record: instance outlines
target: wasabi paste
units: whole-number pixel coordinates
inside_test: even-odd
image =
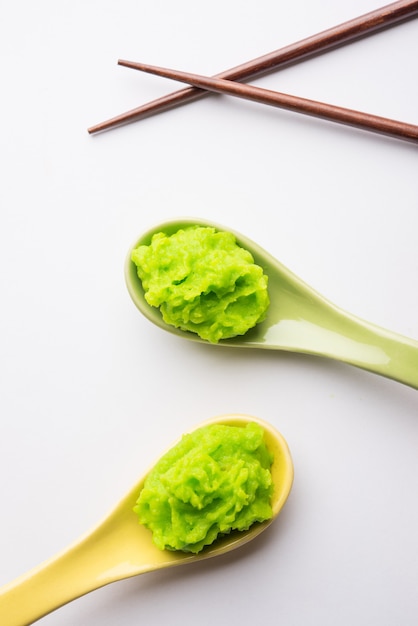
[[[214,542],[217,538],[234,530],[241,531],[247,530],[253,523],[267,520],[272,518],[271,498],[273,486],[270,469],[273,459],[264,442],[264,431],[259,424],[251,422],[245,426],[232,426],[216,424],[205,426],[183,437],[180,442],[161,458],[148,475],[134,509],[141,523],[152,531],[154,542],[158,548],[196,553]]]
[[[268,279],[261,267],[255,264],[251,253],[238,245],[232,232],[216,231],[213,227],[191,226],[179,230],[170,236],[160,232],[153,236],[150,245],[141,245],[132,252],[131,258],[137,267],[137,273],[142,282],[147,304],[160,309],[164,322],[180,329],[196,333],[203,339],[213,343],[245,333],[265,318],[269,303],[267,287]]]

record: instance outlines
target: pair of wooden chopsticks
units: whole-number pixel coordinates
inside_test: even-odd
[[[414,142],[418,142],[418,126],[390,119],[252,86],[237,82],[260,76],[373,33],[412,18],[418,15],[418,0],[402,0],[393,3],[315,35],[226,71],[213,77],[207,77],[128,61],[118,60],[120,65],[181,81],[194,86],[172,93],[89,128],[88,132],[92,134],[145,118],[151,115],[200,98],[211,92],[219,92],[310,115],[390,136]]]

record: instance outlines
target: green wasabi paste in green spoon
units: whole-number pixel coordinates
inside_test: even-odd
[[[181,230],[197,227],[208,227],[234,236],[239,247],[250,253],[255,265],[259,267],[268,280],[268,306],[264,312],[260,311],[260,319],[249,324],[247,332],[238,331],[234,337],[216,339],[211,342],[221,346],[290,351],[332,358],[381,375],[418,389],[418,342],[364,321],[342,310],[324,298],[263,249],[248,238],[228,228],[196,218],[181,218],[159,224],[142,235],[130,249],[125,266],[125,274],[128,290],[137,308],[153,323],[165,330],[188,339],[206,343],[211,338],[203,338],[197,334],[197,330],[174,325],[164,320],[159,307],[149,305],[135,259],[135,251],[141,246],[150,246],[153,236],[160,232],[169,237]],[[223,297],[210,291],[210,285],[206,285],[207,292],[200,294],[216,302]],[[223,267],[219,262],[218,269],[221,274]],[[192,271],[187,270],[181,280]],[[240,315],[246,315],[244,307]],[[164,272],[163,264],[159,271]]]

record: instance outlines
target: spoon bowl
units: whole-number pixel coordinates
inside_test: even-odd
[[[271,469],[273,485],[272,505],[273,517],[266,522],[253,524],[248,531],[230,533],[196,554],[158,549],[152,541],[152,533],[139,523],[133,508],[143,487],[147,472],[98,526],[60,554],[42,564],[0,589],[0,613],[2,626],[26,626],[61,606],[89,592],[113,582],[156,570],[199,561],[224,554],[245,544],[264,531],[279,514],[287,499],[293,483],[293,464],[286,441],[274,427],[262,420],[245,415],[238,414],[221,416],[201,423],[197,428],[211,424],[222,424],[234,426],[244,426],[250,422],[255,422],[261,425],[264,431],[265,444],[274,457]]]
[[[165,323],[159,310],[146,302],[142,285],[131,257],[132,250],[141,244],[148,245],[154,233],[161,232],[170,235],[182,228],[194,225],[213,227],[217,230],[227,231],[234,234],[239,245],[251,252],[256,263],[261,266],[268,277],[270,304],[266,319],[244,335],[221,341],[215,346],[283,350],[326,357],[344,362],[400,382],[418,389],[418,342],[365,321],[340,309],[314,290],[266,251],[247,237],[229,228],[197,218],[180,218],[159,224],[139,237],[128,253],[125,265],[125,277],[128,290],[135,305],[146,318],[164,330],[196,342],[209,343],[194,333],[178,329]]]

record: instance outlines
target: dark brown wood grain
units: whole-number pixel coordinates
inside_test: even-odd
[[[187,83],[193,86],[218,93],[222,93],[268,105],[308,115],[374,132],[396,138],[418,143],[418,126],[395,120],[295,96],[233,81],[212,77],[208,77],[129,61],[119,60],[120,64],[127,67]]]
[[[245,81],[252,78],[258,77],[330,50],[412,18],[418,15],[418,0],[402,0],[390,4],[312,36],[289,45],[218,74],[214,78],[226,79],[232,81]],[[155,114],[198,99],[208,95],[208,91],[194,87],[187,87],[149,102],[89,128],[88,132],[92,134],[145,118]]]

